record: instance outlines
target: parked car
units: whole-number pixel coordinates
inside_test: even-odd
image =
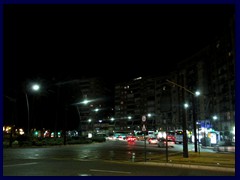
[[[174,143],[175,144],[173,140],[172,139],[168,139],[168,141],[165,140],[167,139],[162,138],[160,139],[159,139],[158,143],[158,147],[166,147],[166,144],[168,144],[168,147],[174,147]]]
[[[149,139],[148,137],[148,143],[151,144],[157,144],[158,143],[158,139],[154,137],[150,137]]]

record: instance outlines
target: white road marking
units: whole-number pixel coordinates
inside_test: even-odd
[[[115,173],[130,174],[131,174],[131,172],[121,171],[116,171],[102,170],[94,169],[90,169],[90,171],[100,172],[104,172]]]
[[[20,166],[28,165],[39,164],[36,162],[32,162],[34,163],[29,163],[17,164],[9,165],[5,165],[2,167],[7,167]]]
[[[91,174],[79,174],[79,176],[91,176]]]

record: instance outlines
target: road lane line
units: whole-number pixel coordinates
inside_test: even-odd
[[[94,169],[90,169],[90,171],[100,172],[104,172],[115,173],[130,174],[131,174],[131,172],[121,171],[116,171],[102,170]]]
[[[19,166],[28,165],[39,164],[36,162],[32,162],[34,163],[27,163],[19,164],[7,165],[2,166],[4,167],[8,167]]]

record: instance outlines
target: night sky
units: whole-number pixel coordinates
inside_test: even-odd
[[[4,46],[5,50],[4,63],[4,75],[5,83],[10,84],[15,83],[19,80],[39,78],[66,80],[81,77],[102,76],[111,81],[117,81],[138,76],[153,75],[157,75],[167,72],[172,69],[176,68],[176,62],[189,57],[210,43],[216,40],[218,36],[223,34],[227,26],[229,14],[234,14],[234,6],[230,7],[226,5],[155,5],[62,5],[18,5],[12,6],[10,5],[5,7],[4,26]]]
[[[213,5],[4,5],[4,67],[4,102],[10,102],[15,98],[22,103],[20,113],[26,115],[26,106],[24,94],[23,83],[40,80],[47,84],[65,81],[70,81],[74,79],[86,77],[103,77],[113,87],[114,83],[126,80],[140,76],[161,75],[178,68],[177,67],[177,62],[190,57],[207,45],[216,41],[219,36],[223,35],[228,27],[229,18],[234,12],[234,6],[220,5]],[[41,103],[35,103],[40,107],[53,106],[50,108],[44,108],[44,112],[37,112],[40,114],[48,114],[52,113],[52,119],[56,118],[51,108],[56,108],[55,95],[51,98],[51,92],[48,92],[48,96],[40,97]],[[8,116],[5,120],[11,119],[13,115],[12,110],[7,106],[4,111]]]

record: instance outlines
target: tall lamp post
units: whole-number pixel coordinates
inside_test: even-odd
[[[28,92],[27,94],[28,89],[27,87],[27,91],[25,91],[26,102],[27,106],[27,116],[28,118],[26,119],[28,119],[27,132],[29,136],[30,122],[30,112],[29,103]],[[31,91],[35,91],[35,92],[40,90],[40,85],[36,83],[35,83],[31,85],[30,88]]]
[[[169,80],[166,80],[167,82],[177,86],[183,89],[187,92],[191,94],[192,96],[193,116],[193,122],[194,138],[194,142],[195,152],[199,151],[198,150],[197,145],[198,147],[197,141],[196,124],[197,117],[196,116],[195,101],[195,97],[199,96],[200,94],[199,90],[198,92],[197,90],[195,93],[180,85],[176,83]]]
[[[77,79],[73,79],[73,80],[66,81],[62,81],[52,84],[52,86],[56,86],[57,88],[57,102],[58,102],[57,104],[63,103],[61,102],[60,101],[60,95],[61,95],[60,91],[61,87],[62,87],[76,83],[78,83],[81,81]],[[59,107],[57,107],[56,110],[55,128],[55,135],[57,138],[57,133],[58,127],[57,129],[58,116],[59,112],[57,111],[59,111]],[[76,103],[71,105],[76,105],[77,111],[79,112],[78,105],[80,103]],[[82,91],[80,89],[81,94],[82,92],[83,98],[86,96],[84,96]],[[81,118],[79,113],[79,115],[79,116],[81,122]]]
[[[82,127],[81,129],[82,125],[80,124],[82,124],[81,120],[82,122],[81,117],[81,115],[78,104],[84,104],[85,105],[89,103],[90,101],[86,99],[84,100],[83,101],[79,103],[78,102],[76,106],[79,117],[79,127],[81,134],[82,132]],[[83,97],[84,97],[84,96],[83,95]]]
[[[183,157],[186,157],[187,159],[188,155],[188,143],[187,130],[186,132],[187,126],[187,110],[189,106],[188,103],[186,103],[184,104],[185,112],[185,119],[183,125],[183,143],[184,141],[183,146]]]

